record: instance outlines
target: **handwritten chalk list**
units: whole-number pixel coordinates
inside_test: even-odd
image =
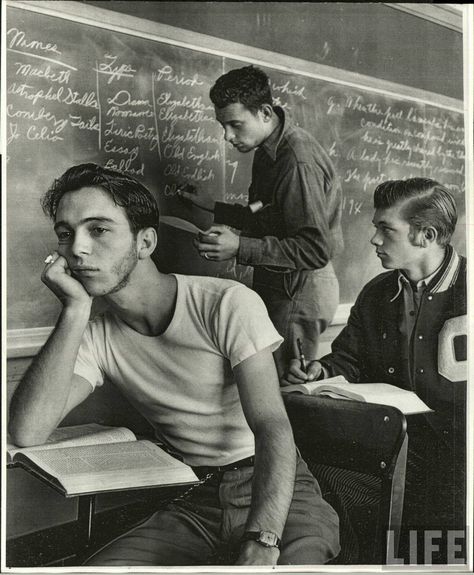
[[[59,309],[56,301],[39,279],[45,255],[56,247],[50,224],[41,214],[38,200],[54,179],[74,163],[95,162],[136,175],[155,194],[163,214],[188,219],[204,230],[211,222],[211,216],[180,201],[175,192],[179,183],[187,182],[210,189],[217,200],[245,203],[250,178],[252,154],[241,154],[225,144],[208,95],[210,87],[222,72],[245,64],[239,60],[43,14],[10,7],[7,12],[7,70],[6,127],[8,195],[8,247],[9,329],[52,325]],[[464,136],[462,113],[378,92],[269,68],[275,102],[288,110],[297,123],[313,134],[325,147],[335,163],[343,188],[343,220],[346,249],[335,263],[341,286],[341,303],[353,302],[363,284],[381,269],[369,245],[373,188],[383,180],[423,175],[441,180],[452,190],[464,215]],[[194,251],[191,234],[163,225],[156,257],[162,270],[233,278],[249,284],[252,270],[229,261],[218,265],[202,260]],[[464,229],[461,225],[454,244],[464,251]]]

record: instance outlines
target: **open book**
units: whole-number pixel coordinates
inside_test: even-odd
[[[199,228],[193,223],[178,217],[170,216],[160,216],[160,222],[168,225],[172,227],[184,230],[194,234],[203,233],[205,232]]]
[[[199,481],[192,468],[171,456],[153,442],[146,440],[138,440],[131,430],[123,427],[110,427],[97,424],[87,424],[56,429],[45,444],[31,447],[20,448],[12,444],[7,445],[7,463],[17,463],[43,478],[67,497],[100,492],[149,487],[198,483]]]
[[[413,392],[385,383],[349,383],[342,375],[322,380],[290,385],[280,389],[284,393],[299,393],[316,396],[327,396],[338,399],[355,400],[365,402],[391,406],[397,408],[406,415],[433,411]]]

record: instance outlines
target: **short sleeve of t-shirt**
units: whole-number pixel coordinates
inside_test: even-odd
[[[272,324],[265,306],[259,295],[243,285],[238,285],[226,290],[222,297],[214,319],[214,327],[219,347],[230,362],[232,368],[262,350],[269,347],[272,352],[279,347],[283,339]]]
[[[99,348],[103,343],[104,337],[103,321],[99,319],[90,322],[85,330],[74,368],[74,374],[86,379],[94,390],[96,386],[102,385],[104,381],[104,375],[99,365],[98,356]]]

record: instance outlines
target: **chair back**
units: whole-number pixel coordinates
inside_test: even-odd
[[[398,538],[403,506],[407,445],[406,418],[397,408],[363,402],[293,394],[283,394],[286,408],[292,426],[296,444],[320,484],[324,497],[334,506],[340,517],[341,553],[335,563],[350,564],[386,564],[389,557],[394,557],[398,547]]]

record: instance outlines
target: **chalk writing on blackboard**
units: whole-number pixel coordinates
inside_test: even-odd
[[[9,6],[7,28],[7,72],[6,131],[8,174],[9,311],[11,328],[53,325],[57,304],[40,282],[40,263],[54,246],[54,237],[39,211],[39,198],[55,177],[74,164],[92,161],[137,176],[155,194],[163,215],[191,221],[201,229],[207,229],[213,218],[180,202],[176,188],[183,183],[207,187],[217,200],[245,203],[251,176],[252,154],[241,154],[226,145],[209,98],[209,89],[222,72],[248,64],[213,53],[187,48]],[[314,135],[332,157],[343,189],[343,225],[347,248],[334,263],[341,284],[341,303],[352,302],[362,286],[381,268],[366,248],[370,233],[373,189],[380,181],[417,176],[433,177],[445,183],[456,195],[461,216],[464,212],[464,134],[462,113],[374,90],[337,84],[320,78],[265,67],[272,82],[275,103],[287,108],[295,122]],[[226,277],[248,282],[252,271],[231,261],[221,265],[203,261],[194,250],[188,233],[164,225],[158,248],[158,261],[163,270]],[[29,229],[28,239],[17,240],[16,229]],[[463,233],[455,245],[463,253]],[[21,257],[22,266],[13,265]]]

